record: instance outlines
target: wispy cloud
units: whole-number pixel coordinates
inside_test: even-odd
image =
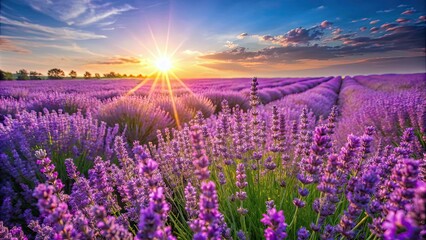
[[[370,18],[360,18],[362,19],[357,19],[350,21],[353,23],[365,21],[372,19]]]
[[[29,22],[10,19],[4,16],[0,16],[0,22],[3,24],[13,26],[17,28],[20,28],[27,32],[43,37],[45,37],[51,40],[59,40],[63,39],[70,40],[80,40],[95,39],[99,39],[106,38],[106,36],[97,34],[90,32],[79,30],[74,29],[66,27],[51,27]]]
[[[124,6],[116,8],[112,8],[102,12],[98,13],[91,14],[85,19],[76,23],[76,25],[89,25],[100,21],[108,18],[115,15],[118,15],[124,12],[135,9],[131,6],[127,4],[124,5]]]
[[[96,1],[88,0],[78,0],[68,1],[64,0],[60,1],[42,0],[27,0],[27,3],[34,9],[53,18],[66,23],[69,25],[76,25],[81,26],[90,25],[96,23],[102,23],[103,20],[109,19],[115,15],[119,15],[124,12],[135,9],[135,8],[128,4],[118,5],[114,6],[110,3],[105,4],[101,4]],[[109,21],[110,23],[114,21]]]
[[[238,47],[238,44],[233,43],[235,42],[230,41],[226,41],[225,46],[226,47],[230,49]]]
[[[410,15],[416,12],[415,11],[414,9],[409,9],[401,13],[403,15]]]
[[[0,40],[0,51],[11,52],[23,54],[28,54],[32,52],[30,50],[19,45],[20,42],[18,41],[12,41],[12,40],[1,37]]]
[[[315,9],[320,10],[321,10],[325,8],[324,4],[323,6],[322,4],[321,6],[319,6]]]
[[[393,9],[387,9],[383,10],[375,11],[378,13],[389,13],[395,10]]]
[[[237,38],[239,39],[243,39],[248,36],[248,33],[242,33],[238,35]]]
[[[104,65],[112,65],[129,64],[137,64],[141,63],[141,59],[134,57],[126,57],[116,56],[118,57],[108,58],[108,59],[96,62],[95,64]]]
[[[379,20],[374,20],[370,21],[370,24],[373,25],[378,23],[379,22],[381,21]]]

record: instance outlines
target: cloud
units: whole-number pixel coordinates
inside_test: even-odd
[[[401,15],[410,15],[416,12],[415,11],[414,9],[409,9],[401,13]]]
[[[331,27],[333,24],[333,23],[327,20],[323,20],[325,21],[321,22],[320,27],[324,29]]]
[[[226,41],[225,45],[224,46],[231,49],[239,46],[237,45],[239,44],[236,44],[231,41]]]
[[[50,40],[64,39],[71,40],[78,40],[99,39],[106,38],[106,36],[80,30],[78,30],[66,27],[51,27],[24,21],[20,21],[14,20],[0,15],[0,20],[3,24],[13,26],[22,29],[27,32],[44,37],[50,38]]]
[[[362,19],[357,19],[350,21],[353,23],[364,21],[370,20],[372,18],[360,18]]]
[[[339,35],[342,31],[342,29],[341,28],[337,28],[331,33],[334,35]]]
[[[396,22],[400,23],[403,24],[401,23],[406,23],[410,22],[410,20],[405,18],[400,18],[396,19]]]
[[[426,27],[417,25],[405,25],[385,24],[381,26],[387,33],[376,37],[368,36],[360,37],[353,33],[335,36],[333,40],[341,42],[340,44],[333,44],[333,46],[319,45],[285,45],[268,47],[258,50],[252,51],[247,48],[241,46],[221,52],[210,53],[202,55],[198,58],[223,62],[258,63],[292,63],[304,60],[324,60],[357,55],[364,55],[374,53],[383,53],[393,51],[424,51],[425,47],[424,43],[426,40],[424,34]],[[277,40],[275,36],[263,36],[266,40],[270,41]],[[380,28],[373,27],[370,31],[374,32]]]
[[[366,31],[367,29],[367,27],[361,27],[360,30],[362,32]]]
[[[141,59],[133,57],[115,57],[111,58],[107,59],[109,60],[99,61],[94,64],[107,65],[112,65],[129,64],[136,64],[141,63]]]
[[[283,62],[288,63],[293,63],[303,59],[322,60],[330,59],[336,57],[335,54],[327,50],[329,47],[315,45],[313,46],[291,46],[269,47],[256,51],[250,51],[246,48],[242,47],[222,52],[214,53],[207,54],[199,57],[202,59],[214,60],[228,62],[249,62],[266,63],[270,62],[275,63]]]
[[[387,9],[383,10],[375,11],[378,13],[389,13],[395,10],[393,9]]]
[[[424,16],[421,16],[418,18],[419,22],[426,22],[426,16],[422,15]]]
[[[377,27],[376,27],[372,27],[370,30],[371,33],[376,33],[381,29]]]
[[[401,4],[397,6],[398,8],[407,7],[409,5]]]
[[[424,35],[426,28],[425,26],[419,26],[413,25],[409,26],[405,25],[403,26],[397,26],[385,29],[388,32],[384,35],[376,37],[358,37],[342,39],[344,45],[340,47],[339,52],[344,55],[353,53],[354,54],[364,54],[378,52],[384,53],[390,51],[408,51],[413,50],[420,51],[424,51],[426,38]]]
[[[14,41],[1,37],[0,38],[0,51],[11,52],[22,54],[27,54],[31,53],[31,51],[25,48],[18,45],[20,42]]]
[[[386,30],[391,29],[397,26],[396,24],[390,23],[384,23],[386,24],[382,24],[380,27],[381,29]]]
[[[374,20],[370,21],[370,24],[373,25],[378,23],[379,22],[381,21],[379,20]]]
[[[321,6],[319,6],[315,9],[320,10],[321,10],[325,8],[324,4],[323,6],[322,4]]]
[[[243,39],[248,36],[248,33],[242,33],[238,35],[237,38],[239,39]]]
[[[335,40],[340,40],[350,38],[356,35],[353,33],[349,33],[347,34],[340,34],[333,37],[332,40],[337,41]]]
[[[83,20],[76,23],[76,25],[89,25],[100,21],[108,18],[115,15],[118,15],[124,12],[135,9],[131,6],[127,4],[124,4],[126,5],[117,8],[113,8],[103,11],[99,13],[90,14],[90,15],[86,17],[87,18]]]
[[[118,15],[124,12],[135,9],[135,8],[128,4],[114,6],[110,3],[105,4],[101,4],[97,1],[87,0],[78,0],[68,1],[64,0],[60,1],[42,0],[27,0],[28,5],[30,5],[34,9],[53,18],[66,23],[69,25],[88,25],[102,21],[113,16]]]
[[[289,31],[283,35],[279,35],[275,36],[269,35],[257,36],[261,41],[265,41],[270,42],[274,44],[285,46],[289,45],[308,44],[312,41],[316,40],[320,40],[321,36],[324,34],[322,26],[314,26],[314,27],[307,29],[300,27]],[[331,23],[327,21],[328,22],[322,25],[326,26],[331,26]]]

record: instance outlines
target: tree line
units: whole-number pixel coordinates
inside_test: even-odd
[[[14,74],[6,71],[0,70],[0,80],[41,80],[46,79],[46,76],[43,76],[43,74],[35,71],[28,71],[25,69],[21,69]],[[145,78],[147,77],[141,74],[137,75],[130,75],[113,72],[106,73],[102,75],[102,76],[98,73],[93,74],[87,71],[83,75],[84,80],[85,79],[97,78],[95,79],[104,78]],[[47,73],[47,79],[62,79],[66,77],[65,73],[62,69],[56,68],[52,68]],[[74,79],[78,78],[76,71],[72,70],[67,74],[70,78]]]

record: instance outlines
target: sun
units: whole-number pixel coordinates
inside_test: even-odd
[[[159,71],[164,72],[164,73],[169,71],[172,67],[172,62],[170,58],[166,57],[160,57],[162,58],[158,58],[155,62],[155,65]]]

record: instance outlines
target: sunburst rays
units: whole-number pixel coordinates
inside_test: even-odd
[[[178,128],[181,129],[181,124],[177,110],[176,103],[176,97],[173,91],[176,85],[171,83],[176,83],[188,92],[189,94],[194,95],[194,92],[180,79],[175,71],[179,71],[179,59],[176,55],[185,41],[180,42],[177,47],[170,51],[169,40],[170,42],[170,22],[169,24],[163,48],[160,48],[160,46],[151,27],[148,26],[150,36],[151,36],[154,51],[138,40],[139,45],[150,55],[150,67],[156,68],[152,72],[148,74],[147,78],[143,80],[130,90],[127,92],[126,96],[132,95],[142,87],[150,83],[150,86],[147,97],[149,100],[157,91],[163,93],[166,91],[172,105],[173,111],[173,117]],[[135,37],[136,41],[137,37]]]

